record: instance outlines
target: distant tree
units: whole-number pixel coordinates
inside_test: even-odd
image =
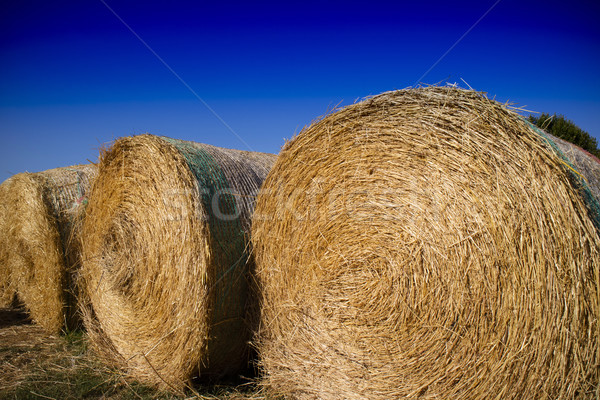
[[[598,146],[597,140],[577,126],[571,121],[566,119],[563,115],[550,115],[546,113],[542,113],[538,118],[532,115],[528,117],[529,122],[543,129],[548,133],[572,143],[584,149],[598,157],[600,157],[600,151],[597,146]]]

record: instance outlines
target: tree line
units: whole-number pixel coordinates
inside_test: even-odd
[[[576,145],[582,148],[595,156],[600,158],[600,151],[597,146],[598,146],[597,140],[588,133],[580,128],[571,121],[566,119],[563,115],[551,115],[547,113],[543,113],[538,117],[531,115],[528,117],[528,121],[553,135]]]

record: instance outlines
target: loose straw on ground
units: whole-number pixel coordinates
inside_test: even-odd
[[[256,311],[249,290],[249,271],[253,265],[249,259],[248,236],[255,197],[274,160],[275,155],[224,149],[208,145],[148,135],[122,138],[100,156],[98,178],[93,186],[83,228],[83,286],[85,290],[85,322],[92,344],[105,360],[138,380],[166,389],[179,391],[193,378],[215,378],[236,373],[248,364],[251,315]]]
[[[262,188],[253,219],[252,239],[262,303],[261,327],[255,339],[267,389],[296,399],[366,399],[414,398],[431,399],[551,399],[599,398],[599,298],[600,240],[588,207],[562,159],[522,117],[480,93],[453,88],[431,87],[388,92],[342,109],[311,125],[285,146]]]

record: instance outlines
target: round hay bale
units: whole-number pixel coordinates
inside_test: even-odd
[[[14,285],[14,281],[11,277],[11,270],[8,257],[9,257],[10,251],[7,241],[8,237],[7,231],[6,220],[8,215],[6,206],[8,193],[10,190],[11,178],[9,178],[0,185],[0,308],[8,308],[12,306],[15,298],[16,292]]]
[[[581,195],[571,181],[563,162],[523,118],[480,93],[454,88],[429,87],[385,93],[340,110],[311,125],[285,146],[260,191],[253,220],[252,238],[258,284],[262,292],[260,330],[255,339],[266,386],[273,392],[298,399],[419,398],[427,399],[540,398],[565,399],[598,397],[599,377],[599,295],[600,239]]]
[[[194,377],[213,378],[236,373],[248,364],[250,331],[248,320],[252,303],[248,288],[248,273],[252,264],[248,258],[250,219],[256,194],[274,161],[275,155],[233,150],[146,134],[118,139],[111,148],[102,154],[99,163],[99,175],[93,187],[83,226],[83,260],[82,276],[88,304],[84,319],[92,344],[106,361],[121,368],[133,378],[166,389],[179,391]]]
[[[96,167],[92,165],[79,165],[68,167],[58,168],[36,173],[20,173],[12,177],[5,204],[7,215],[5,222],[7,236],[3,244],[4,257],[11,272],[19,299],[28,310],[32,319],[49,333],[58,333],[65,327],[71,329],[77,326],[79,319],[76,311],[75,290],[73,276],[79,265],[78,231],[79,217],[85,203],[87,190],[96,172]]]

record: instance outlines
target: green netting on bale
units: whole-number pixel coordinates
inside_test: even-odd
[[[243,329],[244,315],[246,310],[247,294],[249,290],[246,279],[248,254],[246,243],[246,236],[240,217],[241,210],[236,201],[236,194],[223,169],[226,158],[219,160],[197,144],[181,140],[164,137],[162,138],[175,147],[183,156],[197,181],[209,228],[209,236],[211,251],[211,263],[215,269],[211,288],[214,292],[214,300],[212,314],[213,327],[211,337],[223,344],[229,342],[228,335],[239,333]]]
[[[588,183],[581,173],[577,169],[569,160],[562,151],[548,135],[547,133],[530,122],[522,118],[541,138],[543,138],[559,157],[564,164],[570,180],[580,193],[587,207],[589,216],[597,230],[600,232],[600,204],[598,199],[593,194]]]

